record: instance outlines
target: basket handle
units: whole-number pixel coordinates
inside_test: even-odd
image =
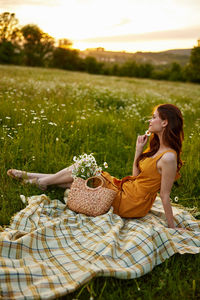
[[[104,183],[103,179],[99,176],[94,176],[89,178],[88,178],[85,183],[86,188],[90,190],[96,190],[102,187],[103,187]],[[87,185],[89,180],[93,180],[91,179],[97,179],[101,182],[99,186],[98,184],[98,186],[93,188],[94,187],[90,187]]]

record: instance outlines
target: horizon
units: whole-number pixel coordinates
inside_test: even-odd
[[[169,49],[158,51],[143,51],[139,50],[134,52],[130,52],[122,50],[122,51],[108,50],[104,49],[103,51],[105,52],[109,52],[124,53],[128,53],[126,54],[132,53],[130,54],[139,53],[158,53],[172,51],[186,50],[190,50],[193,48],[175,48],[177,49],[173,48],[175,49]],[[71,48],[75,50],[79,50],[83,52],[89,50],[87,51],[91,50],[90,51],[94,50],[94,51],[98,49],[98,48],[102,48],[104,47],[91,48],[87,48],[83,50],[78,49],[71,47]]]
[[[132,53],[141,52],[159,52],[182,49],[190,49],[197,45],[197,40],[200,39],[200,20],[198,12],[200,11],[200,0],[191,0],[189,4],[186,0],[164,0],[161,4],[159,0],[152,0],[150,4],[147,0],[140,0],[140,4],[135,0],[119,0],[116,4],[115,0],[110,0],[107,4],[106,0],[22,0],[0,0],[0,13],[6,12],[15,13],[16,18],[19,20],[19,25],[35,24],[42,30],[57,40],[65,38],[72,42],[72,48],[84,51],[87,49],[103,48],[107,51]]]

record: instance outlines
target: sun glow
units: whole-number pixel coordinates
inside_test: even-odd
[[[82,51],[90,48],[94,48],[103,47],[106,51],[135,52],[139,51],[148,52],[156,52],[168,50],[173,49],[182,49],[191,48],[196,45],[196,41],[191,39],[186,42],[185,40],[180,40],[179,42],[175,41],[163,41],[141,42],[135,42],[123,44],[121,43],[97,43],[77,42],[75,41],[72,46],[73,49],[78,49]]]
[[[197,11],[200,11],[200,3],[195,0],[191,0],[189,5],[185,1],[177,0],[168,0],[164,1],[156,0],[152,0],[151,3],[147,0],[125,0],[121,1],[109,0],[59,0],[51,1],[43,0],[35,2],[32,0],[20,0],[18,1],[13,1],[13,5],[5,3],[1,8],[0,12],[8,11],[15,12],[18,19],[21,25],[32,24],[36,24],[45,32],[57,39],[64,38],[71,40],[73,43],[73,48],[81,49],[102,47],[108,50],[133,52],[138,51],[157,51],[175,48],[188,48],[193,47],[199,37],[198,34],[192,36],[188,34],[184,36],[184,28],[200,27],[200,20]],[[170,36],[172,30],[181,30],[182,37],[178,36]],[[162,38],[161,32],[169,32],[168,37]],[[151,39],[147,37],[148,33],[154,33]],[[127,36],[126,40],[120,37]],[[145,34],[144,39],[140,37]],[[94,41],[96,37],[98,41]]]

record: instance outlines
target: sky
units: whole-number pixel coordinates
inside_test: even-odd
[[[87,48],[93,48],[102,47],[109,51],[127,51],[125,52],[150,51],[157,52],[172,49],[181,49],[192,48],[197,45],[197,40],[200,39],[200,0],[0,0],[0,13],[7,11],[15,14],[18,20],[20,25],[32,24],[36,24],[44,31],[56,39],[65,38],[71,40],[73,44],[73,48],[84,50]]]

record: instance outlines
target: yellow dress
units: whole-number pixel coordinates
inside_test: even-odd
[[[142,217],[146,215],[150,210],[156,197],[157,193],[160,189],[161,183],[161,175],[157,169],[157,161],[162,157],[164,153],[168,152],[172,152],[176,154],[176,150],[167,150],[154,157],[149,157],[144,159],[139,162],[139,167],[141,171],[138,176],[128,176],[121,179],[118,179],[112,176],[107,172],[102,172],[102,176],[106,179],[106,187],[115,190],[117,194],[112,204],[114,209],[114,213],[122,217],[129,218],[138,217]],[[176,178],[178,178],[178,172]]]

